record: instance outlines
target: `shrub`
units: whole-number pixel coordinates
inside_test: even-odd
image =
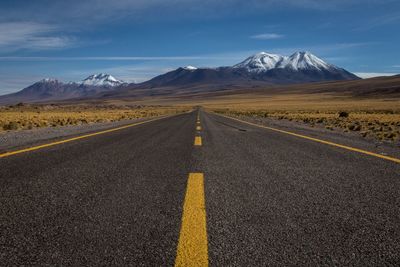
[[[3,127],[4,130],[15,130],[19,129],[19,125],[18,123],[13,121],[14,122],[11,122],[7,124],[6,123]]]
[[[339,117],[342,118],[347,118],[349,115],[349,113],[345,111],[341,111],[340,113],[339,111]]]

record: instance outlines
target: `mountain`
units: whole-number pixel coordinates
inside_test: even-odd
[[[360,79],[357,76],[349,72],[344,69],[328,63],[309,52],[297,52],[288,57],[262,52],[248,58],[244,61],[238,64],[233,66],[233,68],[246,70],[252,74],[253,79],[267,81],[279,84],[285,84],[310,82],[349,80]]]
[[[209,68],[196,68],[191,66],[189,67],[181,67],[177,69],[155,77],[148,81],[138,85],[139,87],[144,88],[149,88],[171,86],[184,86],[196,84],[218,84],[222,83],[225,84],[241,82],[248,82],[249,80],[248,74],[246,71],[238,70],[229,67]]]
[[[101,74],[97,74],[91,75],[85,79],[81,82],[82,85],[91,86],[106,86],[113,87],[122,85],[124,82],[120,80],[118,80],[112,76],[108,74],[100,73]]]
[[[254,72],[258,73],[262,72],[266,72],[273,69],[290,69],[299,71],[300,70],[326,70],[341,69],[333,65],[326,63],[321,59],[314,55],[309,52],[296,52],[290,56],[285,56],[279,55],[262,52],[249,57],[242,62],[237,64],[232,67],[234,68],[245,69],[250,72]]]
[[[206,87],[210,85],[242,85],[246,84],[249,85],[262,83],[267,84],[289,84],[309,82],[348,80],[360,79],[357,76],[341,68],[326,62],[314,55],[308,52],[297,52],[289,56],[285,56],[263,52],[247,57],[244,61],[243,61],[231,67],[205,68],[197,68],[192,66],[182,67],[164,74],[158,76],[137,86],[144,88],[165,87],[197,85]]]
[[[244,69],[248,71],[249,72],[253,72],[257,73],[264,72],[277,67],[279,63],[280,63],[286,59],[285,57],[280,55],[275,54],[271,54],[264,52],[260,52],[262,53],[259,53],[249,57],[242,62],[239,63],[233,66],[233,68],[240,69]]]
[[[329,64],[325,62],[321,59],[314,55],[308,52],[297,52],[292,55],[281,62],[280,63],[277,67],[280,68],[289,68],[295,70],[308,70],[312,69],[317,70],[326,70],[339,69],[339,68],[333,65]]]
[[[118,88],[123,87],[126,83],[116,79],[112,76],[107,74],[98,74],[92,75],[80,82],[74,82],[64,83],[57,80],[47,78],[37,82],[25,88],[18,92],[6,95],[0,96],[0,104],[9,104],[21,102],[35,102],[50,101],[90,97],[97,95],[98,93],[116,90]]]
[[[172,71],[162,74],[140,84],[128,84],[104,73],[92,75],[80,82],[63,83],[53,79],[44,79],[16,93],[3,96],[0,96],[0,104],[10,103],[50,101],[78,98],[129,97],[133,97],[175,94],[179,92],[192,93],[210,91],[234,90],[236,88],[249,88],[262,86],[294,84],[329,81],[356,80],[360,78],[344,69],[328,63],[309,52],[297,52],[289,56],[261,52],[251,56],[239,63],[231,66],[212,68],[199,68],[192,66],[181,67]]]

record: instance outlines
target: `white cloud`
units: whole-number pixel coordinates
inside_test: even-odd
[[[0,56],[0,61],[156,61],[161,60],[165,61],[178,60],[202,60],[215,59],[215,57],[209,56],[166,56],[162,57],[162,56],[158,57],[146,56],[109,56],[103,57],[105,56],[81,57],[35,57],[13,56]]]
[[[354,74],[362,78],[368,78],[384,76],[391,76],[399,74],[397,73],[380,73],[364,72],[358,72],[354,73]]]
[[[0,23],[0,49],[4,51],[13,51],[21,49],[37,50],[66,48],[74,45],[76,41],[74,38],[63,36],[58,36],[54,33],[59,29],[56,27],[51,25],[24,21],[26,22],[12,22]]]
[[[263,34],[259,34],[250,36],[250,38],[254,39],[263,40],[280,39],[284,37],[284,35],[275,33],[261,33]]]

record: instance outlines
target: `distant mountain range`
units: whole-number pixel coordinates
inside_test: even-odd
[[[54,79],[47,78],[37,82],[25,88],[18,92],[6,95],[0,96],[0,103],[4,104],[22,102],[34,102],[60,100],[93,97],[102,92],[112,91],[118,87],[122,87],[128,84],[109,75],[101,73],[102,74],[91,75],[82,81],[80,82],[72,82],[64,83]]]
[[[53,79],[44,79],[16,93],[0,96],[0,104],[5,104],[21,102],[30,102],[51,101],[78,98],[88,98],[118,95],[126,95],[130,91],[147,90],[151,96],[151,89],[169,88],[163,93],[173,92],[173,88],[189,90],[194,87],[198,90],[218,90],[227,86],[262,86],[280,84],[289,84],[313,82],[347,80],[355,80],[360,78],[344,69],[328,63],[308,52],[297,52],[290,56],[284,56],[262,52],[251,56],[234,66],[211,68],[198,68],[191,66],[183,67],[155,77],[145,82],[138,84],[129,84],[115,78],[108,74],[100,74],[92,75],[80,82],[63,83]]]
[[[196,84],[240,84],[256,82],[262,82],[272,84],[286,84],[327,81],[342,80],[349,80],[360,79],[356,75],[336,66],[325,62],[316,56],[308,52],[297,52],[289,57],[262,52],[252,56],[237,64],[231,67],[205,68],[196,68],[191,66],[180,68],[162,75],[160,75],[139,85],[142,86],[156,87],[169,86],[184,86]]]

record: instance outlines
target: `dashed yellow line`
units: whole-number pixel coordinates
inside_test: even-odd
[[[188,179],[186,193],[184,202],[182,220],[175,262],[175,267],[188,266],[208,266],[208,247],[206,221],[205,199],[204,188],[204,177],[203,173],[190,173]]]
[[[201,131],[201,126],[196,126],[196,130],[199,131]]]
[[[202,146],[202,140],[201,136],[196,136],[194,141],[194,145],[197,146]]]
[[[58,141],[45,144],[27,148],[19,150],[8,152],[1,154],[0,153],[0,158],[2,158],[14,155],[28,152],[41,149],[44,148],[58,145],[73,141],[74,141],[91,137],[99,135],[116,131],[124,129],[143,124],[166,118],[172,116],[168,116],[166,117],[162,117],[148,120],[141,122],[134,123],[115,128],[110,129],[97,132],[76,137]]]
[[[277,132],[286,134],[298,137],[309,140],[328,145],[345,149],[351,151],[360,153],[391,161],[396,163],[400,163],[400,159],[375,153],[361,149],[348,146],[328,141],[303,135],[288,131],[282,130],[275,128],[261,125],[245,121],[235,118],[219,114],[217,114],[217,115],[230,119],[234,120],[250,125],[270,130]]]

